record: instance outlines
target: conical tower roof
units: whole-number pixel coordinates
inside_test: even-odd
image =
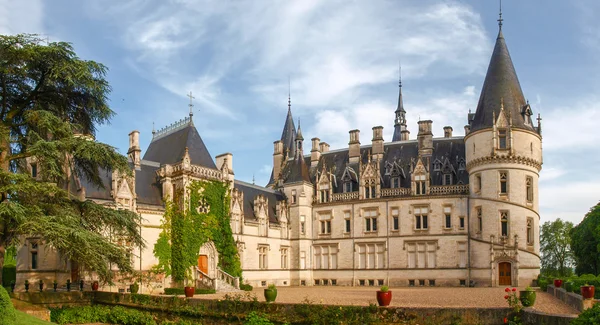
[[[531,121],[530,114],[526,112],[525,108],[527,104],[524,96],[513,64],[501,29],[500,29],[481,92],[477,108],[471,127],[471,131],[492,127],[494,123],[493,118],[495,112],[498,117],[502,101],[507,114],[512,120],[513,127],[534,130]]]
[[[297,134],[292,115],[290,102],[288,99],[288,110],[284,126],[281,137],[281,141],[283,142],[283,148],[284,152],[289,151],[289,156],[295,156],[295,142]]]

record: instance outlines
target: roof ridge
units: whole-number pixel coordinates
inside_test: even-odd
[[[186,117],[182,119],[181,119],[170,124],[154,132],[153,131],[153,136],[151,142],[157,140],[184,128],[189,126],[193,126],[192,118],[190,117]]]
[[[275,194],[282,194],[280,191],[274,190],[273,189],[254,184],[239,180],[235,179],[234,180],[234,184],[238,183],[238,184],[250,187],[261,190],[263,190],[266,192],[272,193]]]

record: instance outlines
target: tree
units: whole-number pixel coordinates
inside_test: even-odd
[[[0,36],[0,269],[3,265],[5,249],[25,236],[41,237],[44,242],[61,252],[62,256],[76,261],[87,270],[96,272],[102,280],[111,281],[110,262],[126,273],[132,270],[127,247],[120,246],[111,240],[111,235],[124,238],[137,247],[144,246],[139,227],[140,217],[133,212],[113,210],[90,201],[82,201],[68,191],[76,178],[84,179],[100,188],[104,187],[101,177],[102,172],[117,171],[125,175],[132,175],[126,158],[109,145],[93,140],[97,126],[107,123],[114,113],[108,106],[109,85],[105,78],[107,68],[99,63],[78,58],[70,44],[63,42],[46,43],[35,35]],[[33,178],[33,161],[39,174]]]
[[[541,227],[540,234],[540,250],[542,257],[541,261],[542,265],[542,273],[560,276],[568,276],[572,274],[572,266],[574,261],[571,249],[571,243],[570,232],[573,227],[571,222],[555,219],[557,220],[545,222]]]
[[[571,244],[576,263],[576,271],[577,275],[588,274],[600,275],[600,203],[590,209],[580,224],[573,228],[571,232]]]

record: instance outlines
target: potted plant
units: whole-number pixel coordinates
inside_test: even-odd
[[[528,286],[525,290],[521,291],[520,290],[520,294],[519,298],[524,308],[525,307],[530,307],[534,305],[536,297],[536,293],[532,288]]]
[[[14,292],[15,286],[16,284],[14,280],[11,280],[10,284],[11,288],[11,292]]]
[[[270,283],[268,287],[264,289],[264,295],[266,302],[273,302],[276,300],[277,294],[277,289],[275,285]]]
[[[139,290],[139,285],[136,280],[136,282],[134,282],[134,283],[130,285],[130,293],[135,294],[137,294]]]
[[[377,291],[376,296],[379,306],[387,306],[390,304],[392,297],[392,291],[389,290],[389,287],[384,285]]]
[[[557,288],[561,288],[563,284],[563,280],[561,279],[554,279],[554,286]]]
[[[56,292],[57,290],[58,284],[57,280],[54,280],[53,283],[53,291]]]
[[[84,285],[84,281],[82,278],[79,283],[80,292],[81,291],[83,291]]]
[[[581,295],[582,295],[584,299],[590,299],[594,298],[595,292],[595,287],[586,283],[585,285],[580,287]]]
[[[40,278],[39,283],[39,291],[42,292],[43,290],[44,284],[42,280]]]
[[[25,286],[25,292],[28,292],[30,284],[28,280],[25,280],[24,284]]]
[[[94,281],[92,284],[92,290],[94,291],[98,291],[99,285],[98,281]]]
[[[66,283],[67,292],[68,291],[72,290],[71,289],[71,281],[69,278]]]

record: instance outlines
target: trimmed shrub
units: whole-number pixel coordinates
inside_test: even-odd
[[[542,278],[538,280],[538,284],[541,290],[545,292],[547,289],[548,284],[549,286],[549,280],[545,278]]]
[[[60,324],[69,324],[102,323],[125,325],[157,325],[151,313],[134,309],[126,308],[119,306],[110,307],[106,306],[95,306],[89,306],[69,308],[65,308],[51,309],[51,321]]]
[[[573,325],[595,325],[600,324],[600,304],[596,304],[591,308],[587,309],[579,315],[576,319],[572,320],[570,324]]]
[[[165,295],[184,295],[185,293],[184,288],[166,288],[164,289]],[[200,289],[196,288],[195,290],[195,294],[213,294],[217,292],[213,289]]]
[[[2,286],[6,287],[10,287],[11,281],[15,281],[16,283],[16,266],[14,265],[5,265],[2,269]]]
[[[3,287],[0,287],[0,324],[5,325],[14,325],[16,320],[16,315],[14,306],[13,306],[8,293]]]
[[[252,291],[254,287],[249,284],[240,284],[240,289],[244,291]]]

